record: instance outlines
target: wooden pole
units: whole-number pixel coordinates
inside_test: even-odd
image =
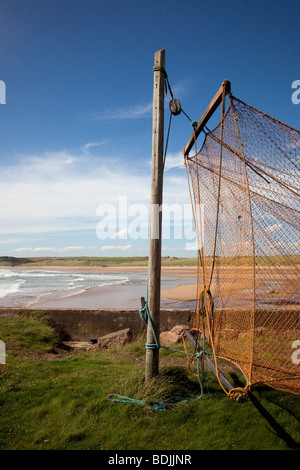
[[[148,321],[147,328],[146,365],[145,379],[148,381],[154,376],[158,374],[159,364],[159,349],[148,345],[155,345],[155,335],[159,340],[160,317],[160,295],[161,273],[161,248],[162,216],[161,209],[162,205],[163,183],[163,158],[164,136],[164,104],[165,82],[165,49],[155,52],[154,73],[153,108],[152,160],[151,192],[150,209],[150,229],[148,275],[148,308],[154,330],[154,334],[152,329],[151,322]]]

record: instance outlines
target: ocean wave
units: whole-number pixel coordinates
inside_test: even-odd
[[[0,277],[3,278],[11,277],[16,276],[15,272],[13,271],[2,269],[0,269]]]
[[[0,298],[3,298],[10,294],[14,294],[20,292],[21,285],[22,286],[25,282],[25,280],[21,279],[18,280],[12,283],[9,283],[0,285]]]
[[[12,270],[0,269],[0,279],[3,279],[0,283],[0,306],[6,304],[9,300],[13,305],[15,302],[22,303],[26,297],[26,304],[30,298],[30,304],[34,303],[40,299],[40,297],[47,298],[61,297],[79,294],[93,287],[115,286],[127,284],[131,284],[133,280],[127,275],[111,273],[95,273],[60,271],[34,270],[22,270],[16,269]]]

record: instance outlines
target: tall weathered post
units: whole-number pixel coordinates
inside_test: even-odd
[[[150,228],[148,278],[148,308],[154,330],[148,320],[147,331],[146,360],[146,370],[145,377],[146,381],[158,374],[159,366],[159,349],[155,347],[155,335],[157,339],[159,338],[160,318],[160,298],[161,276],[161,247],[162,225],[162,215],[161,210],[163,190],[163,170],[164,136],[164,104],[165,82],[165,49],[155,52],[154,73],[153,108],[152,160],[151,192],[150,207]]]

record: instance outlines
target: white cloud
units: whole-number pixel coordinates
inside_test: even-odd
[[[183,152],[179,152],[175,154],[167,154],[165,164],[165,171],[176,168],[185,169],[184,162]]]
[[[86,144],[81,147],[82,152],[86,155],[89,155],[90,153],[90,149],[94,147],[98,147],[99,146],[104,145],[109,141],[105,140],[104,141],[98,142],[91,142]]]
[[[27,242],[30,240],[39,240],[39,238],[33,239],[34,238],[16,237],[6,237],[4,238],[0,238],[0,242],[1,246],[2,244],[6,245],[9,244],[13,244]]]
[[[91,156],[88,152],[94,142],[89,142],[81,149],[82,153],[77,155],[66,150],[58,152],[45,152],[40,155],[31,155],[20,157],[19,162],[0,168],[0,192],[1,248],[3,254],[44,255],[50,254],[57,255],[65,253],[70,254],[83,253],[91,249],[86,245],[91,244],[97,245],[99,241],[97,229],[100,222],[106,218],[100,209],[107,205],[113,209],[112,216],[106,216],[110,235],[101,250],[109,252],[125,252],[131,249],[137,250],[138,243],[134,241],[134,246],[127,244],[132,240],[139,240],[132,235],[143,229],[143,223],[148,221],[150,202],[151,168],[130,160],[130,156],[118,160],[103,153]],[[185,170],[172,173],[171,168],[180,167],[179,152],[169,163],[169,171],[165,174],[163,202],[171,207],[174,204],[190,204]],[[140,214],[136,209],[143,207],[147,216],[142,220],[140,228],[133,225],[134,220],[139,220]],[[182,219],[171,211],[172,227],[182,223]],[[163,218],[164,234],[170,218],[166,211]],[[126,244],[114,246],[108,239],[123,240]],[[65,236],[71,236],[75,243],[62,241]],[[44,234],[49,234],[43,247]],[[97,254],[95,246],[93,253]],[[55,247],[56,244],[64,248]]]
[[[148,200],[149,174],[137,175],[125,164],[114,165],[114,173],[112,173],[107,158],[91,157],[85,155],[77,157],[64,151],[57,153],[46,153],[40,156],[26,156],[21,159],[18,165],[6,166],[1,169],[0,180],[0,206],[1,234],[41,233],[70,230],[96,230],[97,219],[96,211],[99,204],[107,203],[117,205],[120,195],[126,196],[129,204],[138,200]]]
[[[198,247],[197,242],[190,242],[185,244],[185,248],[183,248],[187,251],[192,251],[196,253],[197,253]]]
[[[123,228],[123,229],[110,236],[111,239],[115,239],[120,238],[118,239],[127,238],[128,235],[129,236],[132,231],[128,228]]]
[[[128,206],[138,203],[145,204],[148,208],[150,196],[150,169],[142,173],[136,164],[130,165],[123,161],[113,165],[113,174],[110,165],[110,160],[104,155],[100,157],[91,157],[87,155],[75,156],[65,151],[54,153],[45,153],[39,156],[24,156],[17,165],[2,167],[0,175],[0,207],[1,229],[2,235],[8,234],[12,235],[30,233],[42,233],[59,231],[82,230],[96,230],[98,219],[96,212],[100,204],[113,204],[117,211],[121,196],[126,197]],[[164,180],[164,203],[189,203],[188,189],[184,170],[181,175],[174,176],[170,173]],[[122,235],[116,226],[116,238]]]
[[[93,120],[107,120],[134,119],[138,119],[152,116],[152,106],[153,108],[152,102],[148,104],[140,105],[136,105],[131,107],[125,108],[120,108],[115,110],[107,109],[100,113],[95,116]]]
[[[132,247],[132,245],[130,244],[128,245],[120,245],[116,246],[112,245],[105,245],[101,247],[101,250],[104,251],[127,251],[131,249]]]
[[[33,248],[29,247],[22,247],[11,250],[12,253],[64,253],[77,252],[81,252],[84,250],[90,250],[94,248],[92,247],[76,246],[69,246],[67,247],[37,247]]]

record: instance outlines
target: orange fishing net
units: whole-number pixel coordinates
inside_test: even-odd
[[[241,369],[246,379],[248,388],[258,383],[264,383],[276,389],[300,395],[300,333],[299,216],[300,210],[299,201],[300,131],[292,128],[248,105],[229,94],[229,106],[220,123],[214,130],[205,132],[204,144],[194,156],[185,157],[185,163],[189,171],[198,245],[198,294],[193,326],[213,349],[215,360],[223,358],[233,362]]]

